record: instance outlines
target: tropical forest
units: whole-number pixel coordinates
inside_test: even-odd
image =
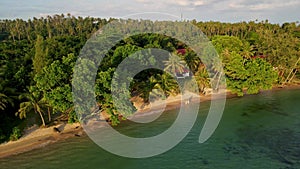
[[[75,64],[83,47],[90,38],[105,25],[118,19],[105,19],[90,17],[82,17],[62,14],[38,18],[34,17],[28,20],[16,19],[11,20],[5,19],[0,20],[0,136],[0,142],[18,140],[29,122],[37,124],[41,128],[52,126],[55,120],[59,119],[68,123],[74,123],[80,120],[76,114],[72,94],[72,83]],[[239,97],[244,95],[257,94],[264,90],[300,83],[299,63],[300,59],[300,24],[293,22],[279,24],[269,23],[268,20],[231,23],[189,20],[183,21],[195,26],[204,33],[215,48],[221,61],[226,82],[227,90]],[[181,61],[186,62],[199,87],[198,95],[206,95],[208,89],[212,88],[212,92],[217,92],[217,88],[213,87],[207,70],[214,72],[218,75],[218,70],[205,64],[189,46],[172,37],[151,33],[145,33],[128,37],[118,42],[105,56],[97,72],[95,83],[95,97],[101,112],[105,111],[108,115],[106,119],[113,126],[121,124],[124,119],[120,117],[123,113],[118,111],[113,104],[110,88],[113,74],[122,60],[141,49],[156,48],[168,51],[169,55],[162,56],[162,63],[157,63],[151,59],[144,61],[150,64],[162,64],[169,72],[173,72],[178,76],[185,73],[185,67]],[[140,98],[145,105],[149,102],[149,96],[153,96],[153,89],[161,90],[166,97],[179,95],[179,87],[175,80],[173,75],[164,71],[153,69],[147,69],[135,76],[130,86],[130,96]],[[135,107],[123,111],[135,112]],[[171,57],[176,54],[181,60]],[[164,21],[159,21],[160,25],[164,26]],[[188,80],[184,85],[190,85]],[[150,20],[146,22],[159,22]],[[183,34],[182,30],[176,30]]]

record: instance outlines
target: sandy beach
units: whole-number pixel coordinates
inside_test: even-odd
[[[41,128],[37,126],[33,126],[25,130],[25,134],[18,140],[0,144],[0,158],[2,158],[18,154],[29,151],[34,149],[41,148],[53,143],[72,137],[82,136],[85,135],[80,123],[76,123],[72,124],[61,123],[54,126],[49,127],[45,128]],[[141,104],[134,105],[138,108],[137,115],[141,115],[145,114],[150,111],[160,110],[160,109],[164,108],[164,111],[179,108],[181,105],[182,95],[177,96],[172,96],[165,100],[163,105],[161,101],[157,101],[150,105],[151,104],[144,106],[143,105],[141,109]],[[200,102],[209,101],[211,100],[211,95],[204,96],[199,96],[194,94],[190,94],[187,96],[193,96],[193,99],[191,99],[191,102],[198,102],[200,97]],[[299,89],[300,87],[299,85],[293,85],[291,86],[279,87],[275,87],[271,90],[297,89]],[[236,94],[232,94],[228,91],[226,91],[226,99],[236,97]],[[59,133],[54,130],[54,127],[58,128],[61,132]]]
[[[84,135],[83,129],[81,128],[79,123],[67,124],[62,123],[62,124],[57,125],[46,128],[40,128],[36,125],[26,130],[25,129],[25,133],[19,140],[15,141],[11,141],[0,145],[0,158],[7,157],[13,155],[18,154],[29,151],[35,149],[44,147],[52,143],[72,137],[76,136],[75,135],[79,136]],[[61,132],[59,133],[54,130],[54,127],[58,128]]]

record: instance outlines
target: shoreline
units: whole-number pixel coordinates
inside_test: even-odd
[[[36,125],[29,128],[29,129],[25,130],[25,133],[19,140],[15,141],[11,141],[4,143],[0,144],[0,158],[3,158],[19,154],[30,151],[35,149],[42,148],[50,144],[52,144],[56,142],[64,140],[71,137],[75,137],[75,134],[79,136],[81,136],[85,135],[85,134],[79,123],[67,124],[62,123],[57,125],[45,128],[41,128],[36,126]],[[62,131],[59,133],[54,131],[54,127],[58,128]]]
[[[48,145],[73,137],[79,136],[84,136],[86,135],[83,129],[79,123],[68,124],[62,123],[57,125],[45,128],[41,128],[34,126],[30,128],[25,130],[25,134],[17,141],[11,141],[4,143],[0,144],[0,158],[4,158],[15,155],[30,151],[35,149],[42,148]],[[143,116],[149,114],[147,113],[158,111],[164,108],[164,111],[167,111],[179,108],[181,105],[181,96],[178,96],[165,100],[166,107],[161,107],[165,104],[154,104],[149,107],[149,105],[142,109],[138,109],[137,113],[134,113],[139,116]],[[296,89],[300,89],[300,84],[293,84],[295,85],[281,86],[275,86],[269,90],[264,90],[259,93],[270,91],[291,90]],[[211,94],[204,96],[199,96],[192,95],[201,99],[192,99],[191,103],[211,101]],[[226,99],[238,97],[236,94],[232,94],[230,91],[226,91]],[[55,127],[59,128],[61,132],[59,134],[52,129]]]

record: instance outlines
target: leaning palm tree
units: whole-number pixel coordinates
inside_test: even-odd
[[[19,115],[20,119],[25,118],[26,118],[27,114],[33,111],[36,113],[38,113],[41,119],[43,126],[45,126],[45,121],[43,115],[43,110],[47,105],[46,101],[43,99],[39,99],[41,98],[36,97],[31,93],[27,93],[22,95],[21,94],[20,99],[26,98],[24,99],[28,100],[21,103],[20,102],[20,107],[16,115]]]

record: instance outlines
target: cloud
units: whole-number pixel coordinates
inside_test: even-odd
[[[287,7],[291,7],[296,5],[300,5],[300,1],[298,0],[283,0],[285,1],[279,0],[262,0],[260,1],[256,0],[252,1],[244,0],[229,0],[228,5],[229,8],[238,9],[242,10],[243,9],[251,10],[255,11],[260,10],[270,10]]]
[[[300,17],[298,13],[300,6],[300,1],[298,0],[252,0],[224,0],[220,1],[215,1],[215,3],[211,3],[210,9],[214,10],[214,14],[211,14],[210,17],[216,20],[232,22],[235,21],[243,21],[256,20],[256,19],[260,20],[264,20],[268,19],[271,23],[278,23],[291,22],[300,21]]]
[[[150,3],[154,1],[149,0],[136,0],[136,2],[141,3]]]
[[[122,1],[116,0],[45,0],[10,0],[8,1],[0,0],[0,18],[6,19],[15,18],[22,18],[26,19],[34,17],[44,16],[50,14],[70,13],[73,15],[102,17],[103,18],[114,17],[116,18],[125,16],[136,13],[150,12],[167,13],[178,16],[183,15],[183,19],[212,20],[231,22],[246,20],[253,20],[257,19],[262,20],[271,18],[274,22],[295,21],[300,20],[299,16],[300,0],[218,0],[148,0],[126,0]],[[151,14],[148,15],[153,18]]]
[[[155,4],[159,3],[160,4],[165,4],[163,5],[168,6],[172,5],[175,6],[188,7],[195,6],[193,7],[197,6],[200,6],[205,4],[208,2],[205,0],[166,0],[162,1],[148,0],[134,0],[139,3],[145,3],[147,4],[151,3]]]

